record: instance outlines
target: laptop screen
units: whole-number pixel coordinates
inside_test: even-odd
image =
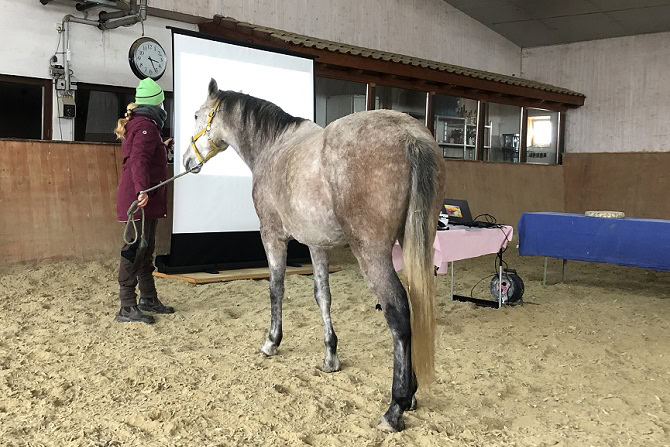
[[[445,204],[444,207],[445,213],[451,218],[462,218],[463,216],[460,206],[448,204]]]
[[[472,217],[467,200],[451,199],[445,199],[443,203],[443,207],[440,214],[447,215],[449,219],[449,223],[458,224],[468,224],[472,223]]]

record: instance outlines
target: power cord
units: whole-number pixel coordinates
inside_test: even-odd
[[[474,296],[473,294],[476,287],[483,281],[490,278],[492,276],[488,275],[479,280],[472,288],[470,294],[470,298],[474,298]]]
[[[486,224],[479,227],[494,228],[498,228],[502,232],[504,236],[504,240],[507,241],[507,235],[504,231],[504,225],[497,223],[497,220],[494,216],[487,213],[483,213],[475,217],[473,220],[477,228],[477,222],[485,223]],[[496,257],[494,260],[494,274],[498,274],[500,265],[504,266],[505,271],[509,268],[508,264],[503,260],[503,254],[507,249],[504,241],[503,243],[499,251],[496,255]],[[481,221],[477,219],[483,218],[485,219]]]

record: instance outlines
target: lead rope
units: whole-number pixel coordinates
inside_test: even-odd
[[[140,191],[139,195],[150,192],[187,174],[201,167],[212,157],[225,149],[225,147],[217,146],[211,139],[209,135],[211,128],[212,122],[223,100],[219,99],[209,113],[206,127],[191,138],[191,146],[195,154],[199,164],[184,172],[162,182],[155,186],[143,191]],[[135,200],[128,209],[127,213],[128,219],[123,234],[124,243],[131,245],[137,242],[138,238],[137,225],[133,218],[138,209],[139,200]],[[204,135],[206,135],[212,150],[203,158],[196,146],[196,141]],[[149,245],[144,237],[145,231],[145,213],[143,208],[140,208],[141,214],[141,237],[140,248],[144,248]],[[127,235],[131,222],[134,230],[134,239],[130,240]]]
[[[147,248],[148,244],[144,236],[145,232],[145,212],[143,206],[141,209],[138,205],[140,200],[135,200],[128,209],[127,213],[128,219],[125,226],[123,234],[123,240],[126,245],[134,245],[141,236],[140,249]],[[140,191],[139,195],[148,193],[189,173],[199,168],[201,168],[204,163],[204,161],[186,171],[170,178],[146,190]],[[133,218],[138,209],[141,211],[141,233],[138,234],[136,221]],[[134,233],[134,237],[131,241],[127,235],[129,227],[131,226],[131,221]]]

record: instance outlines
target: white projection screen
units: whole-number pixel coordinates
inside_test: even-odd
[[[201,129],[195,129],[194,115],[207,98],[208,85],[212,77],[216,80],[220,89],[238,91],[273,102],[293,116],[314,120],[314,76],[313,59],[243,46],[198,36],[197,33],[189,33],[173,30],[174,107],[175,139],[175,174],[183,172],[182,156],[188,149],[191,136]],[[231,147],[208,161],[199,174],[189,174],[177,180],[174,187],[173,234],[237,232],[259,231],[259,223],[252,201],[252,185],[251,172]]]

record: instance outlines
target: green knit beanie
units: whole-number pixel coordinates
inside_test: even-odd
[[[158,105],[164,102],[165,97],[162,89],[152,78],[146,78],[141,81],[136,89],[136,94],[135,103],[139,105]]]

